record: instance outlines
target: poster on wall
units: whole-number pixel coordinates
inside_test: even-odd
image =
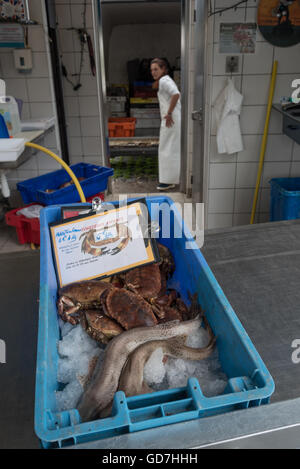
[[[18,21],[23,20],[25,19],[25,15],[24,0],[1,0],[0,5],[0,16],[2,20],[11,21]]]
[[[25,46],[24,32],[23,27],[19,24],[12,24],[14,23],[8,24],[0,23],[0,47],[8,48],[24,48]]]
[[[58,282],[60,287],[80,281],[106,277],[143,265],[149,264],[158,261],[159,257],[155,240],[144,238],[144,223],[147,218],[144,214],[144,208],[141,203],[138,202],[101,213],[55,223],[50,226],[50,232]]]
[[[220,31],[219,52],[228,54],[241,53],[239,54],[255,53],[256,45],[256,23],[220,23]]]

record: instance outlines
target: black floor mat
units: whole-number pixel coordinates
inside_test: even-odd
[[[34,432],[35,377],[38,322],[39,270],[39,251],[0,254],[0,274],[1,296],[0,321],[0,337],[3,351],[3,344],[5,344],[5,363],[0,363],[0,449],[24,448],[31,449],[40,447],[39,442]]]

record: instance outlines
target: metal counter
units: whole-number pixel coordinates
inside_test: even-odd
[[[139,432],[79,445],[75,448],[99,448],[112,450],[116,448],[178,449],[191,448],[300,448],[300,364],[292,362],[292,353],[297,350],[291,346],[293,341],[300,338],[300,220],[294,220],[216,230],[206,232],[202,251],[215,276],[274,379],[276,388],[270,404],[182,423]]]

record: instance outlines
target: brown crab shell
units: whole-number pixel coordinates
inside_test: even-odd
[[[170,278],[173,274],[175,270],[175,262],[173,256],[171,252],[167,247],[160,243],[156,243],[159,251],[160,259],[160,264],[159,262],[161,272],[166,278],[166,279]]]
[[[161,289],[161,277],[159,265],[156,263],[151,264],[140,267],[137,267],[129,271],[125,275],[125,283],[128,288],[143,297],[148,299],[157,297]]]
[[[122,333],[124,330],[117,322],[107,316],[100,310],[86,310],[85,314],[82,318],[81,322],[82,326],[91,337],[95,340],[104,344],[108,343],[110,339]]]
[[[92,280],[88,281],[77,282],[64,287],[60,288],[58,293],[59,297],[65,296],[72,300],[75,306],[80,304],[80,309],[92,309],[101,307],[100,297],[103,292],[111,288],[112,288],[111,284],[97,280]]]
[[[110,317],[118,322],[126,330],[138,327],[149,326],[153,326],[157,324],[157,320],[154,314],[153,314],[151,306],[140,296],[132,292],[125,289],[113,288],[108,292],[104,301],[105,303],[105,313]]]
[[[162,323],[168,322],[176,320],[181,321],[183,321],[183,317],[181,311],[174,307],[168,307],[168,306],[164,308],[164,314],[163,318],[161,318],[159,322]]]

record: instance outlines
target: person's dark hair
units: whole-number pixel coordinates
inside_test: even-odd
[[[166,74],[170,74],[171,70],[170,64],[166,58],[156,58],[151,61],[151,64],[155,63],[159,65],[160,68],[165,68],[166,72]]]

